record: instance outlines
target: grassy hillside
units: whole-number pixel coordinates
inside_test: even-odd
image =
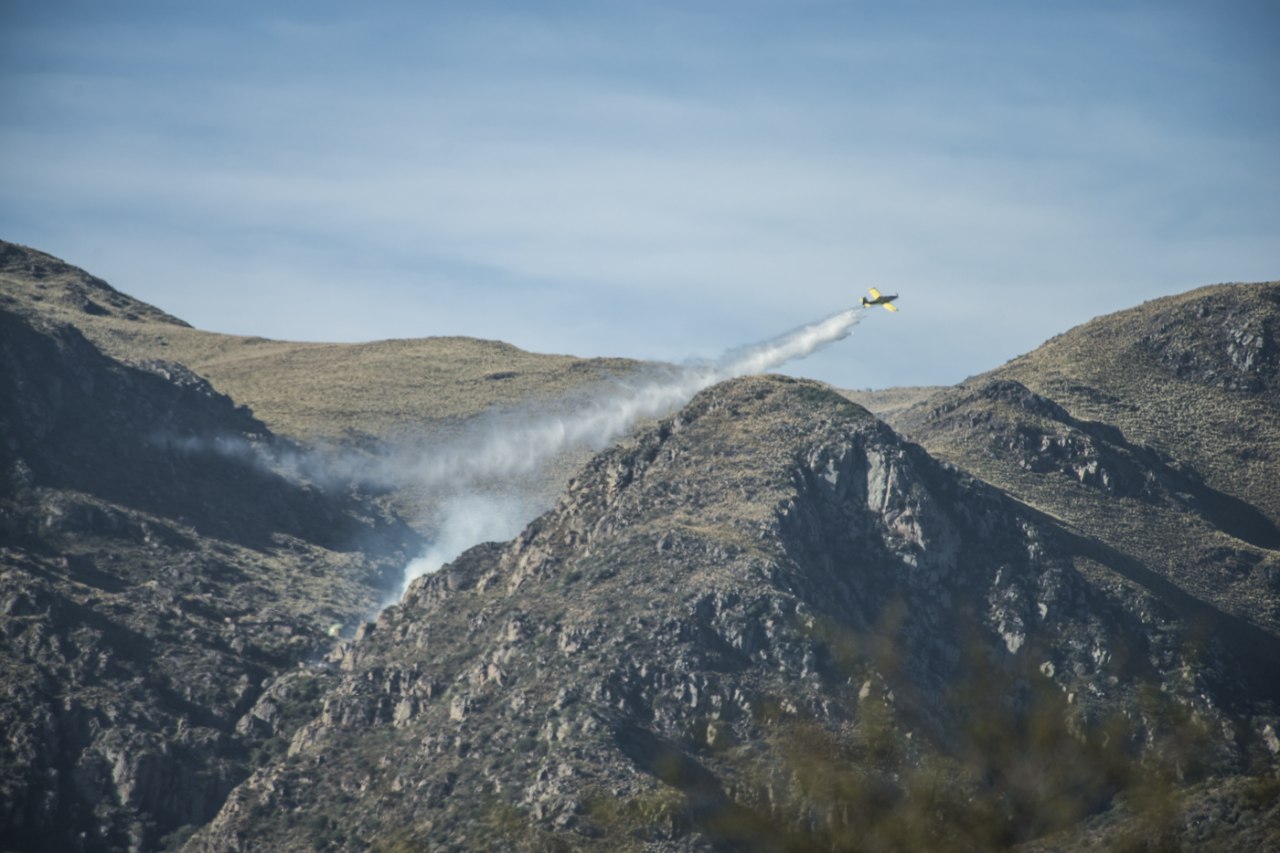
[[[533,354],[502,342],[462,337],[441,337],[348,344],[279,341],[203,331],[114,289],[110,284],[45,253],[0,240],[0,307],[22,315],[72,325],[105,354],[127,364],[176,362],[208,380],[220,392],[247,407],[275,434],[308,444],[374,453],[403,447],[418,455],[462,432],[468,419],[493,410],[541,410],[562,405],[573,391],[639,370],[644,364],[630,360]],[[571,449],[552,461],[534,478],[511,486],[549,506],[575,470],[590,457],[589,449]],[[394,495],[394,507],[421,530],[431,531],[441,496],[420,488],[402,485]]]
[[[506,343],[461,337],[442,337],[349,344],[290,342],[201,331],[153,307],[120,293],[102,280],[46,254],[0,240],[0,305],[20,313],[37,314],[76,326],[107,355],[131,363],[154,359],[178,362],[208,379],[218,390],[251,409],[275,433],[306,441],[318,439],[401,439],[450,424],[496,406],[512,406],[525,401],[553,398],[581,385],[635,369],[637,362],[621,359],[592,359],[528,353]]]

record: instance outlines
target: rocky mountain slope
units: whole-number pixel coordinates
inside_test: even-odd
[[[23,850],[155,849],[165,834],[212,818],[229,790],[272,748],[278,732],[242,719],[268,679],[326,650],[330,625],[356,622],[377,605],[420,545],[420,538],[368,496],[332,494],[286,479],[262,465],[254,450],[279,443],[263,424],[181,365],[154,361],[131,367],[104,356],[73,327],[0,310],[0,659],[4,688],[0,709],[0,847]]]
[[[337,345],[283,343],[204,333],[44,253],[0,242],[0,849],[9,850],[888,850],[1267,849],[1280,843],[1280,577],[1278,285],[1221,286],[1155,302],[1075,328],[1036,351],[957,387],[850,394],[882,418],[817,383],[762,376],[709,388],[686,408],[584,463],[553,508],[511,542],[480,545],[412,586],[401,603],[364,622],[423,539],[395,515],[413,496],[368,493],[342,478],[282,465],[307,438],[374,453],[419,431],[464,431],[478,410],[556,396],[635,364],[527,354],[498,343],[453,339]],[[558,491],[568,460],[541,484]]]
[[[944,458],[1149,566],[1182,591],[1278,637],[1280,627],[1280,283],[1210,287],[1098,319],[1053,340],[1031,354],[886,417],[900,431]]]
[[[1181,600],[1165,596],[1147,568],[937,461],[853,404],[815,384],[771,377],[736,381],[706,391],[679,415],[589,464],[555,508],[506,546],[479,546],[438,574],[425,578],[335,656],[321,713],[294,735],[288,754],[241,784],[217,819],[190,842],[189,850],[310,849],[989,849],[1041,838],[1119,802],[1172,798],[1176,785],[1271,770],[1276,722],[1275,687],[1260,680],[1278,661],[1274,639],[1226,615],[1203,634]],[[1265,796],[1248,816],[1241,844],[1268,837],[1278,816]]]

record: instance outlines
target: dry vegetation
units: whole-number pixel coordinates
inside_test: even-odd
[[[345,344],[278,341],[203,331],[120,292],[102,280],[44,253],[0,241],[0,307],[72,325],[108,356],[132,365],[156,361],[181,363],[250,411],[276,434],[310,445],[376,454],[401,448],[416,453],[461,434],[468,419],[490,411],[542,411],[565,404],[574,392],[633,373],[645,365],[631,360],[528,353],[504,342],[461,337],[441,337]],[[590,449],[574,448],[550,461],[533,481],[506,484],[548,506],[574,471],[590,456]],[[413,486],[402,486],[393,497],[393,507],[422,531],[432,530],[442,495]]]
[[[1280,284],[1209,287],[1096,319],[995,370],[885,416],[898,430],[920,442],[930,451],[1144,564],[1195,597],[1274,634],[1280,633],[1280,419]]]
[[[1117,425],[1130,440],[1155,447],[1195,467],[1210,486],[1243,498],[1280,523],[1280,477],[1275,476],[1280,453],[1280,283],[1212,285],[1094,320],[1053,339],[1038,349],[970,382],[974,384],[986,378],[1012,379],[1064,405],[1075,417]]]
[[[489,409],[554,398],[585,384],[632,372],[639,364],[625,359],[592,359],[529,353],[502,342],[460,337],[443,337],[350,344],[287,342],[201,331],[113,289],[105,282],[43,253],[0,242],[0,305],[73,324],[110,357],[133,363],[154,359],[178,362],[206,378],[220,391],[247,406],[274,432],[300,440],[411,440]]]
[[[864,407],[885,421],[890,422],[898,414],[926,400],[943,391],[947,390],[948,386],[919,386],[882,389],[840,389],[839,392],[848,399]]]

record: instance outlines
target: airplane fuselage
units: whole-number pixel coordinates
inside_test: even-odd
[[[875,288],[868,288],[871,298],[862,297],[861,302],[862,307],[874,305],[880,305],[890,312],[898,312],[897,307],[892,304],[893,300],[897,299],[897,294],[883,295]]]

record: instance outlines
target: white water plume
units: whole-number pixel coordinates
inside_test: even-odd
[[[578,447],[603,448],[629,431],[639,420],[665,415],[689,401],[699,391],[726,380],[761,373],[806,356],[825,345],[846,338],[865,313],[861,308],[851,308],[764,342],[733,350],[716,360],[661,369],[588,394],[570,411],[552,415],[491,417],[462,440],[432,450],[410,465],[403,459],[389,460],[376,479],[413,483],[435,489],[447,489],[457,497],[442,508],[442,523],[429,551],[406,567],[402,594],[412,580],[436,569],[477,542],[512,536],[527,517],[528,497],[512,498],[473,494],[481,485],[537,471],[561,453]]]
[[[761,373],[806,356],[827,344],[846,338],[865,313],[861,308],[851,308],[764,342],[733,350],[715,360],[652,368],[607,384],[591,386],[555,402],[556,413],[534,413],[527,409],[472,418],[463,437],[416,448],[401,447],[382,454],[304,450],[286,441],[257,442],[243,435],[192,437],[158,432],[150,438],[157,445],[186,453],[212,453],[328,489],[345,489],[357,483],[382,489],[406,488],[432,496],[432,542],[425,552],[406,566],[400,591],[389,604],[401,598],[411,580],[434,571],[478,542],[509,540],[545,505],[538,495],[545,485],[537,475],[568,450],[604,448],[628,432],[639,420],[664,416],[688,402],[697,392],[728,379]]]
[[[424,485],[453,485],[535,471],[557,454],[574,447],[603,448],[627,432],[641,419],[662,416],[688,402],[696,393],[721,381],[761,373],[806,356],[825,345],[846,337],[864,314],[861,308],[851,308],[773,339],[730,352],[715,361],[689,364],[649,373],[639,379],[621,380],[603,392],[599,391],[584,398],[575,410],[566,413],[531,417],[490,419],[481,429],[451,447],[427,454],[408,470],[398,469],[408,478]]]
[[[398,601],[410,581],[424,574],[433,573],[471,547],[481,542],[507,540],[515,536],[528,522],[531,510],[525,503],[507,496],[484,494],[465,494],[446,501],[440,509],[441,520],[438,526],[438,534],[420,557],[413,560],[405,567],[402,588],[394,599],[384,602],[384,606]]]

